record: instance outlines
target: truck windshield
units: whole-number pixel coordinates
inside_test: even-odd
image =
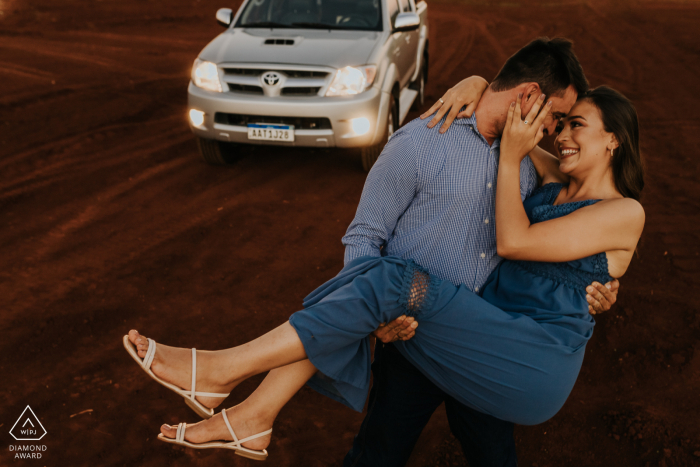
[[[324,29],[370,30],[377,31],[382,30],[380,0],[251,0],[246,4],[235,27],[260,28],[281,28]]]

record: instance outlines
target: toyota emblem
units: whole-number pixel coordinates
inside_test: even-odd
[[[281,78],[279,74],[275,72],[268,72],[263,75],[263,80],[266,84],[270,86],[274,86],[278,84],[280,82],[280,78]]]

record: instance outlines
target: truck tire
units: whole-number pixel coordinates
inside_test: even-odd
[[[388,140],[398,127],[398,107],[396,98],[393,94],[389,102],[389,108],[388,115],[383,138],[378,144],[360,149],[361,155],[362,167],[365,172],[369,172],[381,153]]]
[[[416,81],[410,84],[408,88],[418,91],[418,94],[415,99],[412,105],[411,110],[416,111],[422,110],[425,100],[425,88],[427,80],[428,68],[427,62],[425,59],[420,73]]]
[[[201,156],[206,162],[212,165],[226,165],[235,162],[238,158],[233,144],[197,137],[196,137],[198,149]]]

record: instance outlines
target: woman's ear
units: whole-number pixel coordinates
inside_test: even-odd
[[[608,145],[608,150],[612,152],[612,151],[616,150],[619,146],[619,143],[615,135],[612,135],[611,139]]]
[[[607,149],[610,153],[611,159],[611,161],[614,156],[614,151],[619,147],[619,143],[615,135],[612,135],[608,145],[607,144]]]

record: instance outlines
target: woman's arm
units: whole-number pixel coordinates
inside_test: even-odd
[[[530,158],[532,161],[538,175],[542,181],[542,185],[550,183],[557,182],[566,184],[569,180],[569,177],[559,171],[559,159],[552,154],[536,145],[529,153]]]
[[[563,217],[531,225],[521,201],[519,185],[520,162],[543,136],[543,123],[546,111],[535,118],[543,102],[540,98],[526,118],[533,124],[525,124],[521,118],[520,102],[518,101],[509,108],[508,118],[502,139],[496,199],[496,226],[498,255],[510,259],[556,262],[570,261],[606,251],[620,250],[631,251],[635,248],[644,224],[644,211],[637,201],[626,198],[602,201],[594,205],[583,208]]]
[[[489,84],[484,78],[477,76],[472,76],[461,81],[447,91],[442,97],[442,101],[437,101],[429,110],[422,114],[420,118],[424,119],[435,113],[436,113],[432,120],[428,123],[428,127],[432,128],[440,122],[445,115],[449,112],[440,130],[440,133],[445,133],[456,117],[457,118],[470,117],[476,108],[481,97]],[[464,105],[468,106],[463,112],[459,112]]]

